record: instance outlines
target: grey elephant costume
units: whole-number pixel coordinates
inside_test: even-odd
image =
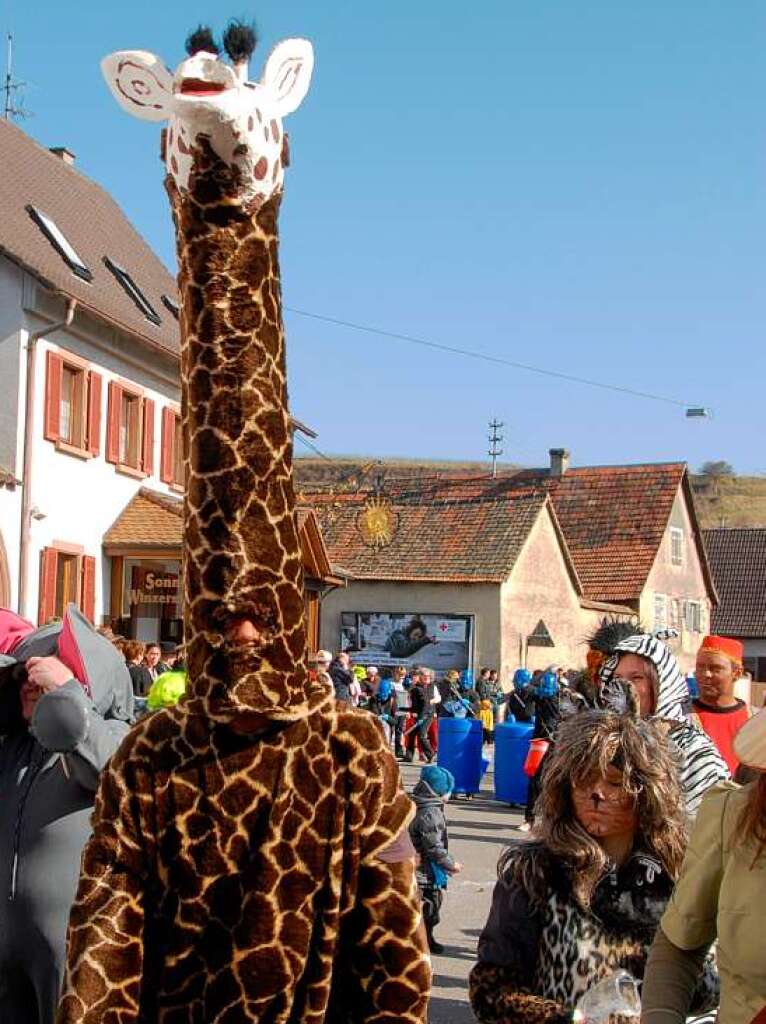
[[[0,654],[0,1021],[15,1024],[53,1024],[64,974],[67,922],[79,879],[81,852],[90,832],[90,818],[101,771],[129,730],[133,712],[133,692],[128,670],[119,652],[84,618],[74,605],[67,607],[63,622],[34,629],[14,641],[10,653]],[[56,656],[72,671],[72,679],[54,691],[40,696],[29,724],[21,715],[20,686],[26,675],[24,664],[31,656]],[[0,612],[0,634],[5,621],[23,622],[11,613]]]

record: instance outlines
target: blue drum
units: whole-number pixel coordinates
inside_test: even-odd
[[[481,722],[475,718],[456,719],[443,717],[438,719],[438,741],[437,764],[449,770],[455,778],[455,793],[471,795],[479,792],[482,773],[482,729]]]
[[[494,779],[495,799],[511,805],[526,805],[529,781],[523,769],[534,727],[533,723],[513,721],[500,724],[495,728],[494,771]]]

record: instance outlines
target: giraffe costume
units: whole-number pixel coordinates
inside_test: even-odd
[[[136,726],[104,772],[69,929],[68,971],[58,1024],[238,1024],[248,1022],[423,1022],[431,977],[414,882],[414,864],[402,834],[413,813],[382,732],[372,717],[333,700],[331,687],[310,683],[306,672],[301,559],[295,524],[277,240],[277,218],[287,153],[281,118],[298,106],[307,90],[314,56],[306,40],[286,40],[272,52],[260,83],[247,82],[247,61],[255,40],[236,24],[223,38],[233,66],[221,60],[209,30],[190,36],[189,56],[172,75],[151,53],[122,51],[103,60],[104,74],[119,104],[139,117],[170,121],[165,136],[166,183],[176,224],[180,293],[182,408],[187,467],[184,536],[185,630],[190,693],[179,706],[157,712]]]

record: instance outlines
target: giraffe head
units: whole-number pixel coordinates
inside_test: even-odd
[[[305,39],[289,39],[278,44],[269,56],[260,82],[247,80],[248,34],[236,25],[239,35],[230,27],[223,39],[232,63],[221,58],[209,29],[194,33],[187,44],[189,56],[171,73],[157,55],[144,51],[119,51],[102,59],[101,67],[110,89],[122,108],[140,119],[168,123],[165,145],[165,163],[180,192],[187,190],[197,151],[205,141],[220,159],[235,171],[244,197],[263,202],[281,189],[288,154],[281,120],[297,108],[308,91],[313,65],[313,48]],[[256,42],[252,33],[250,51]]]

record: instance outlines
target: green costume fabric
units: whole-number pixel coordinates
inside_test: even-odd
[[[185,671],[170,671],[162,674],[155,680],[150,689],[147,699],[147,706],[152,712],[164,707],[171,707],[177,704],[186,691],[187,683],[187,676]]]

